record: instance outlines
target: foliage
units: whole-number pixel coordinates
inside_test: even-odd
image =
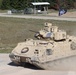
[[[2,1],[2,0],[0,0],[0,7],[1,9]]]
[[[69,8],[73,8],[74,6],[74,0],[67,0],[67,7]]]
[[[9,9],[10,7],[10,0],[2,0],[1,9]]]
[[[28,7],[31,1],[32,0],[2,0],[1,9],[20,9],[18,10],[23,9],[27,7]]]
[[[29,5],[31,1],[32,0],[10,0],[10,6],[15,9],[23,9],[29,6]]]
[[[50,9],[52,7],[53,8],[57,8],[61,7],[66,8],[64,7],[68,8],[72,8],[73,7],[74,9],[74,2],[76,2],[76,0],[0,0],[0,8],[3,9],[26,9],[24,8],[29,7],[31,1],[32,2],[50,2]]]

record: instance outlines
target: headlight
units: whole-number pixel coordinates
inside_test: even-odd
[[[21,52],[21,53],[25,53],[29,51],[29,49],[30,48],[26,47],[22,49]]]
[[[14,58],[14,54],[12,53],[10,53],[9,56],[10,58]]]

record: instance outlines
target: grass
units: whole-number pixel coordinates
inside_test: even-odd
[[[11,53],[12,49],[6,49],[2,50],[1,48],[0,53]]]
[[[68,9],[68,12],[76,12],[76,9]]]
[[[69,33],[72,34],[72,32],[73,34],[72,29],[75,33],[74,29],[75,31],[76,26],[76,22],[62,21],[47,20],[44,20],[40,19],[41,20],[33,19],[25,19],[11,18],[4,18],[0,17],[0,53],[7,53],[11,52],[12,49],[16,46],[18,42],[22,42],[26,39],[24,38],[28,39],[26,38],[31,38],[35,39],[34,36],[35,33],[34,32],[35,30],[37,32],[39,30],[45,25],[42,25],[46,22],[51,22],[55,25],[59,26],[60,29],[64,29],[65,30]]]
[[[7,13],[8,10],[1,10],[0,8],[0,13]]]

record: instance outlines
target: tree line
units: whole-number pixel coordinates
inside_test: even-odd
[[[69,9],[72,8],[76,8],[76,0],[0,0],[0,9],[16,9],[20,10],[21,9],[26,9],[24,8],[29,7],[31,2],[49,2],[50,4],[49,8],[57,9],[61,8],[60,7]]]

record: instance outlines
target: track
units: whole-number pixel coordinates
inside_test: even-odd
[[[73,56],[69,57],[61,59],[56,60],[49,62],[41,64],[38,65],[45,69],[57,71],[67,71],[71,70],[72,71],[76,71],[76,56]]]

